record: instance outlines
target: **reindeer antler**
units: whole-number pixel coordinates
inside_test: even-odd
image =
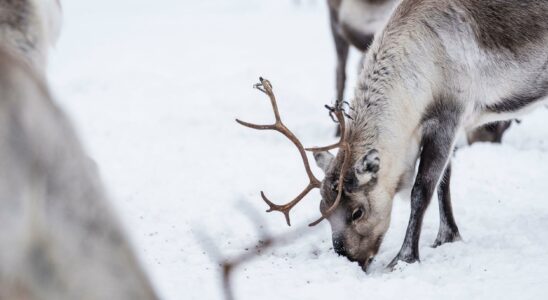
[[[341,100],[337,100],[334,107],[326,106],[326,107],[330,112],[330,116],[335,115],[340,127],[340,140],[335,144],[325,147],[307,148],[306,151],[319,152],[327,151],[338,148],[344,152],[343,164],[340,171],[337,190],[337,196],[335,201],[331,207],[317,220],[310,224],[310,226],[314,226],[318,224],[331,214],[338,206],[342,198],[344,179],[345,174],[350,166],[350,146],[347,140],[347,135],[345,117],[352,118],[346,114],[343,106],[347,103]]]
[[[305,189],[294,199],[286,204],[282,205],[277,205],[270,201],[265,195],[263,191],[261,191],[261,196],[270,208],[266,212],[278,211],[284,214],[286,221],[289,226],[291,226],[289,214],[290,210],[298,203],[312,190],[321,186],[321,182],[312,173],[305,149],[300,141],[283,123],[279,113],[275,96],[273,92],[271,83],[267,80],[260,77],[260,83],[254,85],[254,87],[267,95],[270,99],[275,118],[275,123],[271,125],[259,125],[253,124],[236,119],[237,122],[242,125],[253,129],[262,130],[272,130],[280,132],[290,140],[297,148],[301,156],[307,175],[309,179],[309,183]]]
[[[262,130],[272,130],[280,132],[290,140],[297,148],[301,156],[309,181],[307,187],[295,198],[291,201],[283,205],[277,205],[270,201],[261,190],[261,196],[270,208],[266,212],[278,211],[284,214],[287,224],[291,226],[289,213],[292,208],[297,204],[311,191],[315,188],[321,188],[321,183],[314,175],[311,170],[306,151],[319,152],[339,148],[344,152],[344,157],[343,164],[339,178],[338,189],[338,195],[333,205],[317,220],[308,226],[314,226],[318,224],[332,213],[339,204],[342,197],[343,183],[344,175],[349,167],[350,157],[350,148],[346,138],[345,114],[343,106],[344,101],[337,101],[334,107],[327,106],[331,113],[334,113],[341,128],[341,138],[339,142],[330,146],[318,148],[305,149],[300,141],[282,122],[277,105],[276,98],[273,92],[271,83],[267,80],[260,77],[260,83],[254,85],[255,88],[267,95],[270,99],[275,118],[275,123],[270,125],[259,125],[246,122],[236,119],[239,124],[253,129]]]

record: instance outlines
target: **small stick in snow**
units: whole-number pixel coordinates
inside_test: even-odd
[[[308,226],[304,225],[290,232],[278,235],[265,235],[263,230],[260,235],[262,236],[258,242],[245,248],[247,250],[233,257],[229,258],[223,256],[216,245],[212,242],[213,240],[205,233],[198,231],[197,236],[198,240],[212,259],[217,262],[221,268],[222,287],[224,296],[226,300],[233,300],[235,299],[233,291],[232,279],[232,275],[235,269],[259,256],[263,252],[277,246],[281,246],[296,239],[304,233],[309,233]],[[259,219],[250,217],[255,223]],[[262,226],[257,226],[257,228],[262,228]]]

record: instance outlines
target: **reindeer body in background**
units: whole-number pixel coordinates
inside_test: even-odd
[[[337,56],[336,77],[336,99],[344,99],[344,92],[346,80],[346,68],[350,46],[353,46],[365,55],[365,53],[371,44],[375,34],[383,28],[394,9],[401,0],[327,0],[329,11],[331,32],[333,36]],[[468,130],[465,137],[466,143],[471,144],[477,142],[488,142],[501,143],[504,132],[511,126],[512,121],[503,121],[490,124],[474,129]],[[360,71],[363,64],[363,55],[359,67]]]
[[[329,12],[331,30],[335,46],[337,56],[336,77],[336,99],[344,99],[344,92],[346,80],[346,69],[350,46],[354,47],[364,54],[373,40],[375,33],[381,29],[386,22],[399,0],[327,0]]]
[[[0,299],[59,300],[84,299],[139,299],[148,300],[157,299],[151,284],[145,275],[117,219],[113,213],[94,164],[85,153],[69,121],[51,99],[44,76],[47,45],[56,34],[51,30],[49,19],[60,6],[58,2],[53,0],[17,1],[0,0],[0,68],[0,229]],[[48,8],[46,4],[54,5]]]

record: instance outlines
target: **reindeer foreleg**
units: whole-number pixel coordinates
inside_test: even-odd
[[[417,176],[411,194],[411,213],[404,242],[398,254],[388,266],[393,268],[400,260],[409,263],[413,263],[419,260],[419,242],[422,223],[426,209],[441,179],[449,164],[450,156],[453,151],[456,133],[459,125],[460,115],[461,110],[457,103],[441,101],[437,102],[427,112],[423,120],[424,128],[423,133],[421,159]],[[443,203],[446,210],[447,208],[446,203]]]

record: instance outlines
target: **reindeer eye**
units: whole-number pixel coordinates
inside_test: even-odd
[[[339,183],[338,179],[336,180],[334,180],[331,186],[332,191],[336,191],[334,192],[338,191],[338,183]]]
[[[357,210],[356,208],[352,214],[352,221],[355,221],[359,219],[363,216],[364,213],[363,208],[357,208]]]

